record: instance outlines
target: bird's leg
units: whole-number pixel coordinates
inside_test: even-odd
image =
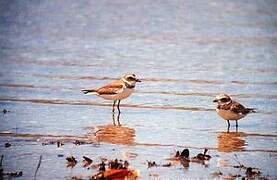
[[[230,124],[229,120],[227,120],[228,125],[227,132],[229,132]]]
[[[238,131],[238,121],[236,119],[236,131]]]
[[[119,107],[120,105],[120,101],[122,100],[118,100],[117,108],[118,110],[119,115],[121,112]]]
[[[120,121],[120,112],[117,116],[117,120],[118,126],[121,126]]]
[[[113,106],[112,110],[113,114],[115,113],[115,109],[116,99],[113,104]]]
[[[112,117],[113,121],[113,125],[116,126],[115,120],[115,116],[113,112]]]

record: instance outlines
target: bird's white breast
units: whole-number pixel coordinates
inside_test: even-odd
[[[116,94],[110,95],[107,94],[99,95],[101,97],[108,100],[120,100],[124,99],[128,97],[133,93],[134,89],[127,88],[123,88],[122,91]]]
[[[234,111],[219,109],[217,108],[216,110],[218,115],[222,117],[223,119],[228,120],[238,120],[244,117],[245,115],[238,113],[232,112]]]
[[[118,94],[117,95],[118,100],[124,99],[128,97],[133,93],[134,89],[135,88],[129,89],[131,88],[124,88],[122,92]]]

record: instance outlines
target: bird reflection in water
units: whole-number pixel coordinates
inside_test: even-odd
[[[246,144],[245,140],[241,139],[241,137],[245,137],[246,135],[245,133],[241,132],[220,132],[217,137],[217,147],[219,152],[230,152],[241,151],[245,149]]]
[[[119,121],[120,115],[119,113],[116,118],[116,120],[113,114],[113,124],[112,124],[97,126],[94,129],[93,127],[94,134],[96,138],[96,141],[100,142],[104,142],[108,143],[126,145],[130,145],[134,144],[135,140],[134,141],[135,135],[135,130],[131,128],[124,126],[121,125]],[[116,122],[117,120],[117,124]]]
[[[113,125],[117,126],[115,125],[121,126],[120,121],[120,114],[119,112],[115,118],[115,113],[112,113],[112,114]]]

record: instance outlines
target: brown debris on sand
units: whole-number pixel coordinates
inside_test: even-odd
[[[184,149],[182,152],[178,151],[176,153],[174,157],[177,158],[189,158],[189,150],[188,149]]]
[[[11,145],[11,143],[7,142],[5,144],[5,148],[9,148]]]
[[[182,167],[188,167],[189,165],[190,160],[189,158],[189,154],[190,154],[188,149],[184,149],[182,152],[178,151],[176,153],[174,157],[175,157],[178,162],[182,165],[184,166]]]
[[[170,162],[168,163],[160,165],[163,167],[171,167],[172,164]]]
[[[177,151],[174,157],[173,158],[169,158],[171,164],[174,165],[180,164],[185,168],[189,167],[190,162],[194,162],[198,163],[205,164],[205,161],[207,161],[211,159],[211,156],[207,154],[208,149],[205,148],[203,153],[200,153],[196,156],[191,158],[189,157],[190,155],[189,149],[185,149],[182,151],[183,152]]]
[[[7,114],[5,113],[10,112],[9,110],[5,109],[2,110],[3,114]]]
[[[66,158],[67,162],[67,167],[73,168],[77,163],[77,160],[74,158],[76,157],[70,156]]]
[[[155,167],[157,167],[158,166],[155,161],[147,161],[148,168]]]
[[[73,144],[77,145],[81,145],[87,143],[84,141],[78,140],[74,140],[76,141],[73,141]]]
[[[126,161],[116,159],[109,161],[106,165],[103,161],[99,166],[99,173],[95,174],[91,179],[124,179],[122,178],[129,179],[138,179],[138,173],[134,170],[129,169],[129,163]],[[107,165],[107,169],[106,167]]]
[[[64,145],[64,143],[60,141],[57,141],[57,147],[60,147]]]
[[[235,174],[229,174],[225,175],[220,171],[212,173],[211,175],[214,177],[222,178],[227,179],[232,179],[236,178],[243,179],[267,179],[267,177],[262,176],[261,177],[262,173],[258,168],[250,167],[248,167],[241,163],[238,158],[236,154],[233,156],[236,157],[232,160],[235,160],[238,164],[239,165],[234,165],[230,167],[238,169],[240,170],[239,173]]]
[[[172,165],[171,162],[163,164],[158,164],[154,161],[147,161],[147,164],[148,168],[155,167],[170,167]]]
[[[3,173],[3,175],[6,175],[12,177],[20,177],[24,174],[23,173],[22,171],[13,171],[15,172],[11,172]]]
[[[235,156],[234,160],[240,165],[236,165],[232,167],[237,168],[245,170],[245,172],[246,178],[251,179],[256,178],[254,177],[259,177],[261,175],[261,171],[257,168],[249,167],[247,167],[240,162],[237,155],[235,153],[234,158]]]
[[[189,166],[190,159],[189,158],[189,154],[190,154],[188,149],[184,149],[183,151],[177,151],[174,156],[174,157],[169,158],[167,159],[171,162],[167,163],[171,165],[169,166],[176,165],[180,165],[180,164],[184,166],[182,167],[186,167],[185,168]]]
[[[261,173],[257,168],[247,167],[245,174],[246,174],[247,178],[253,178],[257,176],[261,175]]]
[[[206,161],[210,160],[211,156],[206,154],[208,150],[208,149],[205,148],[203,153],[204,154],[200,153],[196,156],[191,159],[192,162],[204,163],[204,161]]]
[[[108,162],[108,167],[111,169],[127,169],[129,165],[130,164],[126,161],[115,159],[116,160],[112,160]]]
[[[4,179],[4,176],[8,176],[8,179],[11,179],[11,177],[20,177],[24,174],[23,173],[22,171],[18,171],[4,172],[3,165],[3,163],[4,155],[1,155],[0,168],[0,178],[1,180]]]
[[[87,167],[91,165],[93,161],[93,160],[85,156],[83,156],[83,159],[85,160],[82,161],[83,165],[81,166],[86,167]]]

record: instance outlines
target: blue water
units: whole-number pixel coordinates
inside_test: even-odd
[[[72,154],[81,160],[82,155],[86,154],[100,161],[99,156],[110,158],[126,158],[121,154],[126,151],[137,153],[137,157],[128,159],[133,168],[140,171],[141,179],[151,178],[151,174],[158,174],[159,178],[182,178],[211,177],[212,173],[218,170],[222,171],[224,176],[237,173],[231,166],[236,164],[233,154],[237,154],[241,162],[247,166],[260,168],[264,176],[276,179],[277,125],[276,117],[277,97],[277,12],[277,2],[273,0],[229,1],[183,1],[179,0],[169,1],[94,1],[70,2],[61,0],[57,2],[51,1],[0,1],[0,107],[11,111],[0,116],[1,120],[0,131],[15,133],[22,137],[26,134],[48,136],[87,136],[94,128],[112,125],[111,103],[98,97],[84,96],[79,90],[90,87],[99,87],[130,72],[134,73],[144,81],[136,86],[136,92],[130,97],[122,102],[120,121],[124,135],[126,128],[135,131],[131,139],[132,143],[115,143],[110,139],[102,139],[98,145],[88,145],[76,146],[67,144],[61,148],[54,146],[41,146],[41,141],[37,141],[32,138],[7,136],[0,136],[1,152],[4,156],[4,169],[13,171],[21,168],[24,174],[22,179],[28,179],[33,176],[39,156],[43,154],[43,160],[37,176],[41,179],[69,179],[73,176],[82,174],[87,177],[93,173],[78,166],[72,169],[65,168],[65,158],[58,158],[57,154],[61,153],[65,155]],[[235,126],[231,125],[231,134],[226,134],[226,122],[216,115],[212,101],[215,96],[223,92],[229,94],[235,99],[248,107],[258,108],[258,113],[249,115],[239,122],[239,133],[235,133]],[[154,160],[163,164],[174,152],[188,146],[196,156],[206,146],[213,157],[208,168],[194,163],[186,171],[180,166],[147,169],[146,160]],[[6,141],[12,142],[11,148],[3,148]],[[219,165],[221,161],[227,161],[227,166]]]

